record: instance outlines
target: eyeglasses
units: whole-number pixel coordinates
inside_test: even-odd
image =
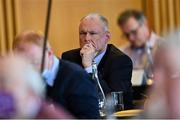
[[[142,24],[138,24],[138,26],[134,29],[133,29],[129,32],[128,33],[124,33],[123,37],[124,36],[127,38],[131,37],[129,36],[131,35],[135,35],[133,36],[137,35],[137,32],[139,28],[140,28]]]

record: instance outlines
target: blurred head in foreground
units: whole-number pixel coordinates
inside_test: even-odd
[[[180,53],[179,55],[180,47],[180,30],[175,30],[177,31],[170,32],[164,39],[166,40],[161,43],[157,52],[156,53],[155,57],[154,74],[154,82],[155,82],[153,90],[151,92],[151,96],[149,101],[148,101],[146,106],[147,112],[148,117],[153,118],[180,118],[180,92]]]
[[[0,110],[0,118],[34,118],[39,110],[40,108],[41,99],[44,97],[45,87],[45,86],[38,72],[25,60],[18,56],[10,55],[0,58]]]
[[[28,58],[28,59],[40,72],[42,59],[43,53],[42,55],[44,40],[44,36],[39,32],[33,31],[27,30],[29,31],[25,31],[18,35],[16,37],[13,42],[13,49],[14,53],[16,53],[24,57]],[[53,63],[53,57],[54,55],[50,45],[48,41],[46,46],[45,53],[45,57],[44,70],[47,70],[51,68]]]

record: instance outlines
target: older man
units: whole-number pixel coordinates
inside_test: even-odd
[[[92,62],[95,61],[98,66],[98,69],[100,82],[104,91],[106,95],[114,91],[123,91],[124,97],[124,99],[125,109],[129,109],[132,108],[132,91],[131,86],[132,88],[131,80],[132,68],[132,64],[131,59],[122,52],[112,44],[107,44],[111,37],[111,34],[108,29],[108,22],[106,18],[96,13],[91,13],[81,19],[79,27],[79,34],[80,48],[68,51],[63,53],[62,55],[62,59],[68,60],[72,62],[76,63],[82,66],[88,73],[92,73]]]
[[[48,97],[65,108],[76,117],[79,118],[99,118],[98,105],[97,93],[95,88],[90,77],[83,69],[76,65],[67,61],[61,60],[60,60],[54,55],[52,50],[49,44],[48,43],[46,47],[45,58],[45,63],[44,68],[45,68],[42,74],[48,86],[47,93]],[[42,52],[43,48],[44,38],[42,35],[37,33],[33,31],[26,31],[18,35],[14,41],[13,46],[14,53],[20,54],[26,58],[28,58],[33,65],[39,70],[40,70],[41,63],[42,57]]]

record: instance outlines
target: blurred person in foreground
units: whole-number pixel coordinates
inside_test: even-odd
[[[54,101],[56,103],[60,105],[70,112],[73,115],[77,118],[87,118],[85,119],[94,118],[99,118],[98,106],[98,102],[96,89],[91,78],[90,77],[82,68],[75,64],[68,62],[69,61],[60,60],[54,55],[49,43],[47,43],[45,54],[45,59],[44,70],[42,74],[43,77],[47,85],[47,97]],[[25,31],[18,35],[15,39],[13,43],[13,50],[15,54],[18,54],[26,58],[40,71],[40,69],[42,58],[42,54],[44,39],[44,37],[40,34],[36,32],[32,31]]]
[[[56,108],[51,108],[50,103],[44,100],[45,90],[45,85],[41,78],[40,74],[38,73],[30,63],[18,56],[8,55],[7,56],[1,57],[0,60],[0,113],[0,118],[13,118],[20,119],[47,118],[73,118],[62,109]]]
[[[124,35],[127,39],[129,43],[129,44],[122,47],[123,52],[124,52],[132,59],[133,63],[133,69],[141,69],[145,70],[146,76],[147,78],[151,77],[149,78],[153,77],[152,72],[153,59],[153,55],[155,51],[157,48],[157,43],[160,39],[160,37],[153,32],[150,28],[148,24],[148,21],[145,15],[140,11],[132,9],[128,9],[130,10],[126,10],[119,15],[118,18],[118,24]]]
[[[127,109],[131,109],[133,108],[132,101],[132,86],[131,82],[132,66],[132,62],[130,58],[113,45],[108,43],[111,37],[111,34],[108,29],[108,23],[107,19],[103,16],[96,13],[90,13],[84,17],[80,20],[79,31],[79,38],[80,48],[67,51],[62,54],[62,59],[68,60],[75,63],[79,65],[83,68],[90,74],[92,73],[92,65],[93,61],[95,61],[97,65],[98,72],[98,76],[100,80],[100,83],[105,94],[106,95],[114,91],[123,91],[124,103],[124,108]]]
[[[145,107],[145,112],[142,118],[180,118],[180,93],[179,95],[180,87],[180,55],[178,51],[180,51],[180,30],[176,30],[171,32],[165,37],[165,41],[164,41],[160,44],[158,49],[155,55],[154,74],[154,78],[155,80],[154,85],[151,91],[150,92],[150,97],[147,101]]]

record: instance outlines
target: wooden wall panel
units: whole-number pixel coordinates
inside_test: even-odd
[[[153,9],[154,7],[153,13],[150,13],[152,14],[148,16],[154,18],[154,24],[153,28],[156,33],[160,34],[161,30],[161,23],[160,14],[159,10],[160,12],[159,3],[160,5],[159,1],[155,0],[153,0],[153,7],[154,5]],[[152,9],[152,6],[151,7]]]
[[[121,32],[118,27],[116,21],[119,14],[124,10],[128,8],[133,8],[138,9],[144,11],[149,21],[150,25],[157,34],[162,35],[164,31],[168,31],[172,29],[180,27],[180,0],[53,0],[52,9],[52,14],[51,19],[49,36],[50,42],[56,54],[56,55],[60,56],[61,53],[65,51],[79,46],[78,37],[78,30],[79,20],[85,15],[91,12],[97,12],[107,17],[110,23],[110,30],[112,33],[112,38],[110,42],[118,46],[122,45],[127,42],[121,38]],[[44,32],[45,21],[47,4],[48,0],[0,0],[0,53],[3,54],[7,52],[7,51],[11,49],[13,39],[16,34],[21,32],[21,31],[30,29],[35,30],[39,30]]]
[[[153,18],[155,20],[150,24],[153,24],[153,28],[158,34],[163,35],[172,30],[180,27],[180,0],[144,0],[147,2],[145,3],[150,3],[150,7],[149,4],[145,4],[146,7],[143,8],[145,8],[144,12],[145,11],[151,10],[152,11],[147,13],[149,13],[148,16],[149,18]]]
[[[162,0],[158,1],[160,2],[159,6],[160,4],[159,8],[160,6],[160,10],[161,22],[160,20],[161,30],[162,34],[165,34],[166,33],[168,29],[168,25],[169,19],[167,19],[168,11],[167,7],[168,9],[167,0]]]
[[[174,7],[175,11],[175,24],[178,26],[176,27],[180,27],[180,0],[175,0],[174,4],[175,8]]]
[[[6,54],[10,49],[11,51],[12,41],[15,35],[15,31],[14,14],[14,0],[0,0],[0,54]]]
[[[175,14],[174,9],[175,8],[174,4],[174,0],[169,0],[167,1],[168,7],[168,14],[169,22],[168,20],[169,24],[169,28],[170,30],[174,28],[175,26],[175,16],[174,18]]]
[[[142,1],[140,0],[51,0],[53,1],[52,8],[52,13],[50,27],[49,36],[50,42],[56,54],[56,55],[60,56],[62,52],[73,48],[77,48],[79,45],[78,34],[78,30],[79,20],[85,15],[91,12],[97,12],[107,17],[110,23],[110,30],[112,33],[112,38],[110,42],[118,46],[119,46],[126,42],[120,38],[121,34],[116,22],[118,14],[124,10],[128,8],[134,8],[142,10]],[[17,0],[18,3],[17,16],[18,21],[17,22],[18,26],[17,27],[18,33],[24,30],[31,29],[44,31],[45,20],[47,4],[47,0]]]

